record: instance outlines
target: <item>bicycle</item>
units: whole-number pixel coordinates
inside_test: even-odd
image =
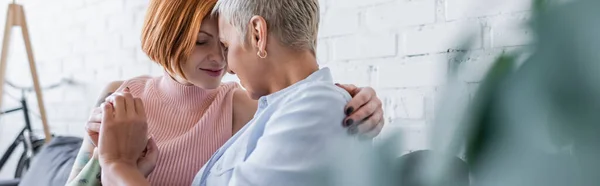
[[[24,150],[18,161],[14,177],[17,178],[21,178],[26,172],[32,159],[45,143],[45,138],[40,138],[34,135],[31,126],[30,114],[32,114],[29,110],[26,98],[26,93],[30,93],[35,91],[33,87],[24,87],[18,86],[6,80],[6,84],[10,87],[21,90],[21,97],[17,98],[8,94],[8,96],[20,102],[20,107],[15,108],[0,112],[0,116],[19,111],[23,111],[23,113],[25,124],[24,128],[20,131],[19,135],[14,139],[12,143],[5,152],[0,159],[0,169],[1,171],[18,146],[22,144]],[[74,84],[74,82],[64,78],[61,82],[42,88],[42,90],[49,90],[57,88],[64,84]]]

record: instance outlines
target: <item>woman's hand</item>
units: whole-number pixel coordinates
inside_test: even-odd
[[[145,148],[144,152],[139,158],[137,161],[137,167],[140,172],[147,178],[153,171],[156,166],[157,161],[159,156],[159,151],[155,141],[153,137],[149,138]],[[98,134],[99,132],[99,127],[100,125],[98,123],[97,127],[98,126],[97,130],[88,128],[88,134],[91,133]],[[98,152],[97,148],[94,148],[94,153],[92,158],[98,159]],[[95,123],[92,123],[92,125],[96,125]]]
[[[370,87],[358,88],[353,85],[345,85],[335,84],[338,86],[348,91],[353,98],[346,106],[345,112],[348,117],[344,119],[343,127],[349,127],[349,132],[354,134],[359,133],[369,137],[376,137],[381,131],[384,124],[382,103],[377,96],[375,91]]]
[[[114,94],[107,99],[109,103],[105,103],[101,106],[103,110],[102,119],[102,123],[100,127],[100,134],[98,141],[98,152],[101,165],[118,164],[137,168],[138,161],[147,145],[147,130],[148,130],[144,108],[141,99],[132,97],[127,88],[122,93]]]
[[[153,171],[156,165],[157,159],[158,161],[159,153],[158,148],[155,141],[153,137],[149,137],[146,147],[145,153],[139,158],[137,162],[138,170],[147,178]]]
[[[102,121],[102,107],[98,107],[93,109],[88,120],[85,128],[89,138],[94,146],[97,147],[100,128],[100,125]]]

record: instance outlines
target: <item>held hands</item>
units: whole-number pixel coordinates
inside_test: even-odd
[[[147,126],[145,113],[143,104],[140,98],[133,98],[127,87],[124,91],[112,95],[106,98],[106,102],[101,105],[101,107],[94,109],[86,126],[87,132],[93,144],[97,146],[97,151],[101,165],[106,165],[115,163],[137,167],[139,171],[147,177],[153,170],[156,164],[158,157],[158,148],[153,138],[147,139]]]

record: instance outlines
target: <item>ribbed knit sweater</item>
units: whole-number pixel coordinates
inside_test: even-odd
[[[142,99],[145,107],[149,129],[149,134],[153,135],[157,143],[159,151],[159,158],[155,169],[149,178],[150,184],[158,186],[173,186],[177,185],[186,186],[191,185],[194,176],[201,168],[215,151],[227,141],[232,135],[232,101],[234,90],[240,86],[236,83],[225,83],[213,90],[207,90],[199,87],[183,85],[172,79],[168,74],[158,77],[137,77],[124,82],[120,88],[129,87],[133,96]]]

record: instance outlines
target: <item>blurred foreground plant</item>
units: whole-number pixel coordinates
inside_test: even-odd
[[[452,106],[446,105],[440,110],[437,124],[434,128],[438,134],[433,142],[436,148],[447,154],[455,154],[463,152],[470,167],[473,178],[473,185],[507,186],[600,185],[600,154],[600,76],[600,0],[581,0],[559,5],[539,0],[534,2],[532,26],[537,38],[533,46],[533,54],[519,66],[520,53],[506,53],[498,58],[481,84],[475,97],[461,117],[456,116]],[[431,185],[445,185],[435,181],[437,176],[444,174],[447,169],[446,163],[442,161],[430,165]]]

